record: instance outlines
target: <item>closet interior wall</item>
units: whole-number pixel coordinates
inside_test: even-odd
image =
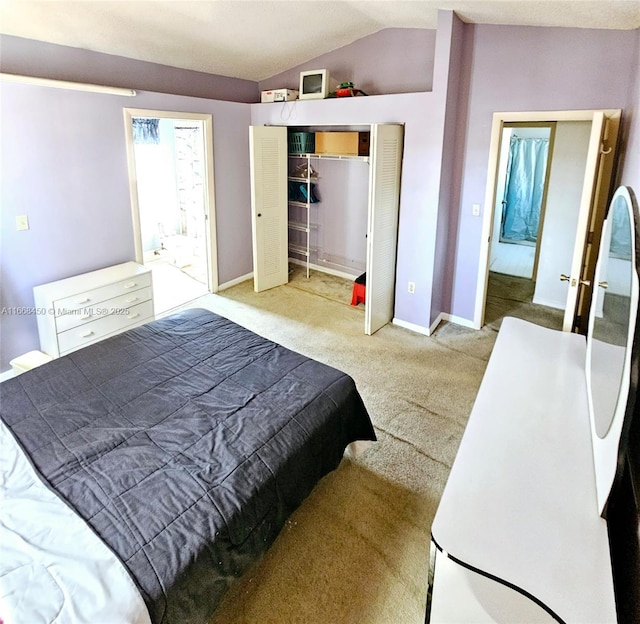
[[[333,159],[311,155],[307,158],[299,155],[289,154],[289,175],[293,176],[300,165],[309,163],[316,176],[309,181],[314,185],[314,192],[318,200],[306,206],[296,202],[289,202],[288,210],[289,224],[289,255],[295,261],[306,263],[306,253],[300,253],[306,246],[307,234],[304,230],[308,210],[309,228],[309,264],[316,270],[341,273],[349,277],[356,277],[365,271],[367,248],[367,226],[370,166],[364,159]],[[306,186],[304,181],[290,178],[293,184]]]

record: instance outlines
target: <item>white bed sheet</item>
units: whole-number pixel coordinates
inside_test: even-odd
[[[29,623],[86,624],[151,624],[147,608],[135,585],[124,566],[82,519],[42,482],[5,425],[0,420],[0,619],[6,624]]]

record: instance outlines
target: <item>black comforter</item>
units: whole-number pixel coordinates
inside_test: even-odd
[[[0,414],[46,483],[61,495],[88,523],[125,564],[145,600],[153,622],[206,622],[225,590],[275,538],[287,518],[324,475],[338,466],[347,443],[360,439],[375,439],[371,423],[352,379],[337,370],[290,351],[206,310],[189,310],[143,326],[81,350],[1,384]]]

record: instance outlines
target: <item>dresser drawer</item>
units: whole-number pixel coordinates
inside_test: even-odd
[[[152,320],[153,316],[153,302],[149,300],[128,308],[128,312],[124,314],[114,313],[83,324],[58,334],[58,345],[60,356],[98,341],[111,335],[116,334],[147,321]]]
[[[94,306],[102,302],[145,288],[150,288],[152,279],[151,272],[136,275],[126,279],[91,290],[87,290],[79,294],[55,300],[53,304],[55,316],[69,316],[82,315],[82,311],[86,308]]]
[[[151,287],[146,287],[138,290],[130,291],[117,297],[103,301],[99,304],[88,304],[84,307],[78,308],[74,311],[66,310],[66,313],[61,316],[56,316],[55,320],[57,332],[63,332],[115,313],[123,308],[126,309],[152,299],[152,291]]]

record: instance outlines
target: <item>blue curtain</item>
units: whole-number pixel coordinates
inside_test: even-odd
[[[631,235],[632,233],[629,216],[629,212],[626,201],[622,197],[618,197],[610,212],[608,218],[611,222],[611,231],[610,256],[630,260],[632,251],[631,242]]]
[[[549,140],[540,138],[520,138],[512,135],[511,139],[503,208],[501,239],[511,241],[530,241],[535,242],[537,240],[548,153]]]

